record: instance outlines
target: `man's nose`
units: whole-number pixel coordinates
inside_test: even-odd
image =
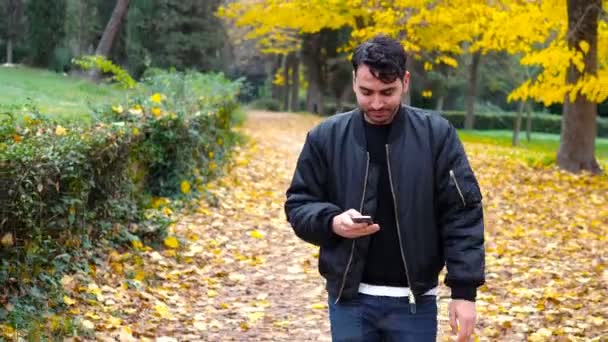
[[[383,105],[382,101],[377,97],[375,97],[372,99],[371,106],[373,110],[378,110],[382,109]]]

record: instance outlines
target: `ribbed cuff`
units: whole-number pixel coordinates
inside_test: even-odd
[[[451,298],[454,299],[461,299],[470,301],[474,302],[476,298],[477,289],[474,287],[452,287],[451,290]]]

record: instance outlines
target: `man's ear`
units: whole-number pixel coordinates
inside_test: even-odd
[[[406,71],[403,78],[403,92],[404,94],[408,92],[409,91],[410,83],[410,75],[409,71]]]
[[[353,69],[352,76],[352,83],[353,91],[356,91],[355,82],[356,84],[356,73]]]

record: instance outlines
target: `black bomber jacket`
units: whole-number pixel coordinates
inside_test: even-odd
[[[404,267],[412,293],[409,302],[415,304],[415,298],[438,284],[438,276],[443,267],[448,266],[445,282],[452,290],[452,298],[474,299],[477,287],[484,283],[484,234],[482,198],[479,186],[454,127],[440,115],[402,105],[393,122],[386,149],[390,183],[395,207],[396,222]],[[356,296],[363,272],[371,236],[354,239],[343,238],[333,232],[331,226],[333,217],[353,207],[364,215],[374,215],[379,171],[370,162],[366,147],[363,113],[357,109],[327,119],[309,132],[298,160],[292,182],[286,193],[285,213],[298,238],[320,247],[319,260],[319,271],[326,280],[328,294],[337,300]]]

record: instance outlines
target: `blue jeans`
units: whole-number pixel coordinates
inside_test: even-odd
[[[436,341],[437,333],[437,304],[435,296],[420,296],[416,302],[416,312],[411,314],[409,302],[407,297],[395,297],[373,296],[359,293],[356,298],[346,300],[342,299],[335,305],[335,298],[329,298],[329,313],[331,329],[332,341],[337,342],[353,342],[357,341],[364,342],[384,341],[413,342],[427,342]]]

